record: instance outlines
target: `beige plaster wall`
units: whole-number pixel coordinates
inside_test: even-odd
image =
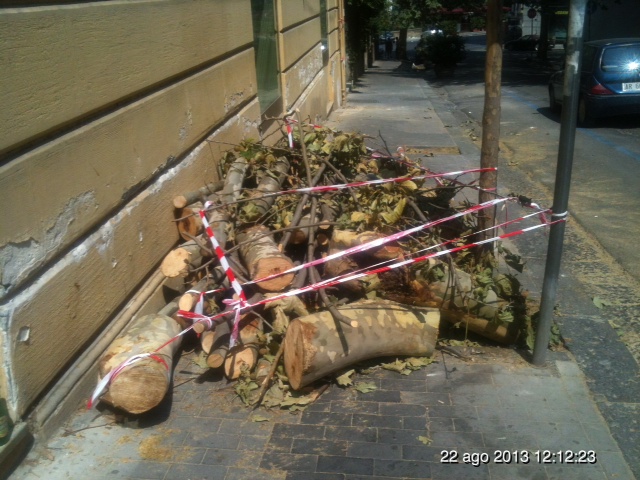
[[[260,111],[258,103],[249,0],[134,0],[0,9],[0,66],[4,104],[0,114],[0,246],[0,390],[7,398],[14,418],[24,415],[54,385],[58,377],[133,296],[179,239],[174,227],[171,198],[217,178],[217,164],[226,144],[238,143],[243,137],[259,138]],[[334,101],[338,45],[336,12],[342,1],[328,1],[332,52],[330,65],[321,64],[319,0],[277,0],[279,60],[284,105],[294,106],[313,119],[326,117]]]

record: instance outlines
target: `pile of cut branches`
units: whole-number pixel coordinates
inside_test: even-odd
[[[282,126],[283,138],[273,146],[247,140],[227,151],[221,163],[222,180],[175,198],[176,223],[185,242],[167,255],[160,268],[166,277],[178,278],[183,292],[170,312],[183,323],[180,327],[197,331],[202,349],[202,363],[213,369],[223,369],[227,379],[237,380],[236,391],[249,404],[301,406],[311,398],[300,393],[315,381],[341,373],[366,359],[386,357],[414,359],[389,368],[407,372],[433,354],[438,336],[440,319],[503,344],[532,344],[533,326],[516,272],[522,270],[521,260],[500,243],[478,244],[477,217],[497,204],[476,206],[469,198],[477,194],[472,178],[479,169],[435,175],[399,151],[375,151],[365,145],[366,136],[290,120]],[[497,199],[509,203],[513,198]]]

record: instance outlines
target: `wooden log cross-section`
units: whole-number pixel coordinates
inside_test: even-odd
[[[430,356],[434,353],[440,318],[439,310],[433,308],[409,306],[386,300],[366,300],[339,307],[339,312],[349,319],[357,320],[359,326],[355,328],[342,324],[340,333],[336,328],[336,323],[329,312],[324,311],[291,321],[285,337],[284,354],[285,372],[293,389],[297,390],[327,375],[359,362],[373,358],[391,356]],[[348,345],[348,352],[343,347],[341,334]]]
[[[155,350],[174,337],[183,329],[172,317],[158,313],[144,316],[134,320],[111,344],[99,362],[99,373],[101,378],[127,360],[135,355],[154,352],[153,356],[141,359],[124,368],[112,381],[107,392],[102,398],[104,402],[133,414],[143,413],[158,405],[166,395],[171,381],[173,357],[180,345],[182,336],[155,353]]]
[[[238,243],[242,245],[240,248],[240,254],[252,280],[257,280],[268,276],[286,271],[293,268],[294,264],[287,256],[280,252],[277,245],[269,234],[269,229],[261,225],[257,225],[237,234],[236,239]],[[286,287],[293,281],[294,273],[288,274],[258,283],[258,287],[263,291],[272,292],[280,291]]]

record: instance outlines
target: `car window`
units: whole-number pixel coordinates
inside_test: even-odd
[[[624,46],[619,46],[606,48],[603,53],[601,67],[603,71],[614,72],[622,72],[637,69],[640,61],[640,45],[626,45]]]

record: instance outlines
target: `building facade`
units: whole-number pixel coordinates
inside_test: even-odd
[[[6,398],[13,421],[29,421],[37,432],[64,416],[63,399],[95,387],[97,359],[108,344],[134,316],[157,311],[162,305],[164,280],[158,273],[158,263],[178,241],[171,198],[218,179],[218,162],[223,152],[247,137],[270,142],[280,125],[273,119],[298,108],[303,118],[324,119],[345,96],[343,0],[133,0],[125,2],[48,2],[43,7],[16,0],[11,8],[0,8],[0,35],[2,98],[0,148],[0,238],[0,397]]]

